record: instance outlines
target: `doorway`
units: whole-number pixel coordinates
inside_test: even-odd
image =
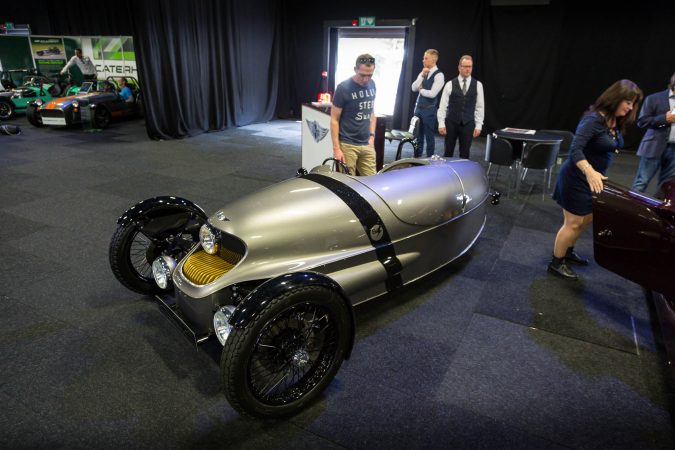
[[[324,42],[324,58],[326,70],[328,74],[328,89],[333,93],[338,84],[354,75],[354,64],[358,55],[366,53],[371,54],[376,60],[373,79],[377,88],[375,107],[375,114],[398,118],[397,122],[407,123],[409,119],[407,112],[410,99],[411,65],[407,63],[407,56],[412,54],[414,43],[414,26],[408,21],[379,21],[376,27],[356,27],[343,22],[329,22],[325,23]]]

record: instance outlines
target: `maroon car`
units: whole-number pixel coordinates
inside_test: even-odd
[[[659,199],[648,197],[609,182],[605,184],[604,190],[599,195],[594,196],[593,209],[594,256],[598,264],[622,276],[643,286],[652,292],[655,307],[663,337],[663,342],[670,361],[675,360],[675,210],[675,177],[663,183]],[[671,365],[675,376],[675,366]]]

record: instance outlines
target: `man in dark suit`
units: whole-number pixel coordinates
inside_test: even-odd
[[[666,180],[675,176],[675,74],[672,75],[667,90],[652,94],[646,97],[637,122],[640,127],[647,129],[638,149],[637,155],[640,156],[640,162],[632,188],[635,191],[644,192],[655,174],[659,172],[658,182],[659,186]]]

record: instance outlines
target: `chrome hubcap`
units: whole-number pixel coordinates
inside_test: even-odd
[[[303,349],[298,349],[300,350],[295,351],[291,358],[292,364],[297,367],[302,367],[306,365],[310,360],[310,356],[307,351]]]

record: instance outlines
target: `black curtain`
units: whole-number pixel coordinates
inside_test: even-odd
[[[68,0],[68,2],[57,2],[44,0],[44,6],[31,2],[35,6],[34,13],[39,13],[43,6],[49,17],[50,31],[44,34],[84,36],[114,36],[124,35],[128,36],[133,34],[132,18],[135,4],[132,0],[119,0],[109,3],[102,3],[78,0]],[[40,34],[40,31],[33,30],[33,34]]]
[[[278,3],[261,0],[235,1],[201,0],[196,1],[141,1],[134,15],[134,42],[144,95],[148,133],[151,138],[178,138],[235,126],[270,120],[274,114],[278,92],[281,16]]]

